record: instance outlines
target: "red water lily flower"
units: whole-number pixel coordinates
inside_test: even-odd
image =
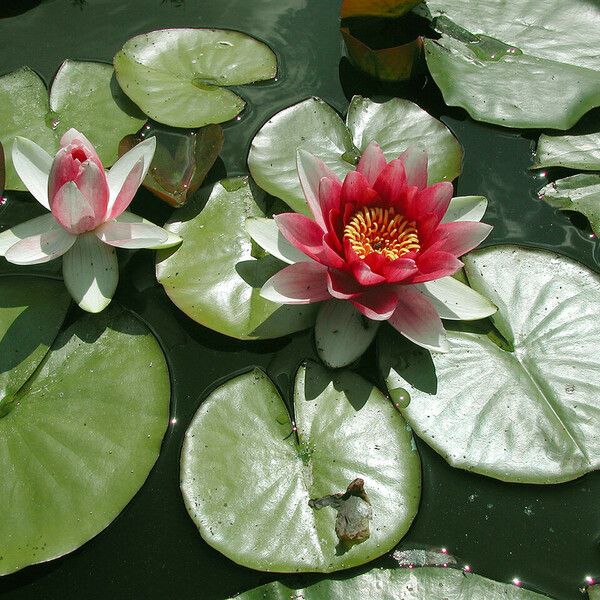
[[[491,231],[490,225],[477,222],[485,210],[485,198],[455,199],[455,206],[451,208],[453,185],[447,181],[427,186],[427,156],[425,152],[410,149],[388,164],[378,143],[372,142],[364,152],[355,171],[348,173],[343,182],[319,159],[301,150],[298,154],[298,170],[303,190],[314,219],[298,213],[275,214],[274,220],[277,230],[262,219],[249,224],[249,230],[254,239],[268,251],[291,264],[280,271],[265,283],[260,295],[279,303],[300,304],[336,299],[350,302],[367,318],[377,321],[386,320],[410,339],[427,348],[443,351],[448,347],[439,314],[446,318],[480,318],[495,312],[495,306],[465,285],[450,277],[463,266],[458,257],[476,247]]]

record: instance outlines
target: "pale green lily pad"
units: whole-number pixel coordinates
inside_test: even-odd
[[[588,135],[558,136],[540,135],[532,168],[540,168],[554,166],[583,170],[600,170],[600,131]]]
[[[119,83],[127,95],[149,116],[158,122],[176,127],[200,127],[233,119],[244,107],[245,103],[238,95],[226,88],[274,78],[277,72],[277,61],[274,53],[267,45],[246,34],[235,31],[212,29],[164,29],[139,35],[127,41],[121,50],[114,56],[114,65]]]
[[[498,2],[494,0],[428,0],[427,5],[435,20],[433,25],[443,34],[439,40],[426,40],[425,48],[428,67],[448,105],[464,107],[474,119],[511,127],[569,129],[585,112],[600,105],[600,65],[597,58],[600,48],[600,4],[584,0],[525,0],[518,2]]]
[[[587,592],[589,600],[600,600],[600,584],[595,584],[597,585],[592,585],[588,587],[587,588]]]
[[[508,584],[498,582],[476,575],[449,568],[422,567],[413,569],[396,568],[392,569],[375,569],[359,575],[342,579],[326,579],[311,585],[304,585],[300,582],[272,582],[236,596],[239,600],[279,600],[286,598],[309,600],[385,600],[393,598],[404,600],[546,600],[550,597]]]
[[[264,202],[260,192],[255,196],[247,178],[240,177],[223,181],[215,185],[205,207],[201,210],[198,195],[174,214],[165,226],[168,231],[181,237],[184,243],[173,252],[158,253],[156,270],[157,278],[173,302],[187,315],[199,323],[223,334],[242,339],[275,338],[310,327],[315,322],[317,305],[292,306],[278,304],[260,297],[260,289],[267,280],[285,265],[279,260],[262,252],[255,258],[253,243],[245,228],[245,222],[248,217],[264,217]]]
[[[597,356],[600,331],[597,309],[600,302],[600,276],[573,260],[545,251],[502,245],[474,252],[463,258],[470,285],[498,305],[498,312],[490,318],[502,337],[475,326],[462,325],[447,333],[451,349],[445,354],[431,354],[402,339],[390,329],[378,338],[380,369],[392,396],[406,389],[412,400],[401,411],[417,434],[454,466],[507,481],[535,483],[555,483],[571,480],[600,467],[600,442],[596,425],[600,416],[600,387]]]
[[[600,174],[578,174],[573,176],[561,179],[547,185],[539,191],[539,196],[552,206],[562,210],[576,211],[587,217],[594,232],[600,236]]]
[[[61,281],[47,278],[22,276],[2,276],[0,280],[0,416],[10,399],[23,385],[29,378],[43,359],[59,331],[70,305],[70,297]]]
[[[26,190],[12,166],[11,149],[15,136],[20,136],[33,140],[53,156],[58,150],[60,137],[69,128],[74,127],[86,135],[95,146],[104,165],[109,167],[118,157],[118,144],[124,136],[135,132],[144,124],[145,118],[121,91],[113,77],[113,67],[103,63],[66,60],[61,66],[52,84],[49,97],[44,82],[35,72],[26,67],[0,77],[0,119],[3,125],[0,135],[0,141],[4,146],[6,158],[6,189]]]
[[[12,399],[0,420],[0,495],[8,518],[0,519],[0,575],[11,573],[28,565],[53,559],[72,551],[104,529],[121,511],[143,484],[158,455],[168,421],[170,392],[168,370],[159,345],[147,328],[130,314],[114,305],[102,314],[81,318],[59,335],[36,371]]]
[[[462,147],[446,126],[410,101],[398,97],[381,104],[356,95],[351,101],[345,124],[333,109],[321,99],[311,98],[281,111],[264,124],[253,140],[248,159],[248,165],[255,182],[269,193],[282,199],[296,212],[309,213],[299,181],[296,166],[297,150],[301,148],[320,158],[341,178],[354,168],[361,154],[373,139],[380,144],[388,161],[394,159],[409,146],[425,148],[429,154],[429,183],[455,179],[461,172]]]
[[[206,541],[235,562],[254,569],[283,572],[329,572],[365,563],[393,548],[406,532],[418,508],[420,493],[420,462],[410,429],[389,401],[370,383],[350,372],[332,374],[315,363],[308,363],[298,370],[294,388],[294,407],[298,438],[297,443],[286,406],[270,379],[259,369],[231,379],[211,393],[201,406],[187,431],[182,452],[181,485],[186,508]],[[339,548],[335,528],[337,511],[329,507],[314,509],[309,506],[309,500],[345,491],[350,482],[361,477],[373,511],[369,538],[348,548]]]

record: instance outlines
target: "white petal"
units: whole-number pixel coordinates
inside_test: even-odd
[[[48,178],[51,168],[53,160],[51,156],[37,144],[23,137],[16,137],[12,147],[12,162],[17,173],[31,194],[46,208],[50,211],[48,196]]]
[[[59,226],[58,227],[25,238],[12,245],[5,253],[6,260],[14,264],[23,265],[30,265],[46,263],[65,254],[75,243],[77,236],[71,234]]]
[[[162,229],[167,233],[167,239],[163,242],[159,244],[146,247],[150,249],[164,249],[173,247],[181,244],[182,240],[180,237],[166,229]],[[126,211],[114,219],[115,221],[125,223],[143,223],[152,225],[154,224],[142,217],[130,212]]]
[[[416,289],[411,289],[411,286],[399,286],[398,301],[398,308],[390,318],[389,323],[407,338],[420,346],[432,351],[445,352],[449,351],[449,345],[443,325],[439,316],[433,305],[425,296]]]
[[[137,145],[121,157],[109,170],[107,174],[107,179],[110,191],[110,196],[106,214],[109,214],[116,199],[127,177],[140,159],[143,158],[144,162],[144,167],[142,172],[141,181],[145,178],[153,158],[156,146],[156,138],[151,137]]]
[[[331,298],[327,288],[327,268],[315,261],[290,264],[282,269],[265,282],[260,293],[261,297],[282,304],[305,304],[317,302]]]
[[[290,264],[313,260],[307,256],[290,243],[281,233],[274,220],[267,218],[251,218],[246,219],[245,225],[246,230],[255,242],[270,254],[284,262]]]
[[[334,368],[344,367],[350,364],[360,357],[367,349],[375,337],[381,322],[368,319],[361,314],[350,302],[331,299],[321,305],[317,317],[315,327],[315,343],[318,355],[327,366]]]
[[[496,312],[497,308],[491,301],[468,286],[452,277],[445,277],[440,279],[421,284],[417,286],[431,301],[441,318],[455,320],[474,320],[488,317]]]
[[[165,230],[151,223],[127,223],[123,222],[109,221],[98,227],[94,232],[100,240],[105,243],[113,246],[130,249],[148,248],[162,244],[167,240],[168,234]]]
[[[487,208],[488,203],[486,198],[482,196],[465,196],[461,197],[453,197],[443,218],[442,223],[461,221],[479,222],[482,218]]]
[[[55,228],[60,227],[50,212],[15,226],[1,233],[0,234],[0,256],[4,256],[7,250],[13,245],[23,239],[29,237],[43,233]]]
[[[72,297],[83,310],[94,313],[100,312],[110,303],[118,282],[118,264],[115,249],[102,242],[91,232],[78,236],[76,244],[63,257],[63,276],[65,284]]]

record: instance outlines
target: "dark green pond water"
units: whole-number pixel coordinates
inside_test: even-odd
[[[339,2],[335,0],[55,0],[37,3],[20,0],[0,9],[0,75],[27,64],[49,81],[64,58],[109,61],[129,36],[163,27],[222,27],[243,30],[269,43],[277,53],[281,68],[277,81],[242,88],[249,105],[240,119],[225,126],[226,141],[222,156],[209,175],[210,181],[245,172],[246,151],[256,130],[273,113],[311,95],[320,96],[343,114],[353,93],[375,96],[400,95],[413,99],[452,128],[466,150],[463,175],[458,180],[458,195],[485,194],[491,202],[485,221],[496,227],[487,243],[511,242],[540,246],[569,255],[598,270],[599,246],[584,221],[555,211],[538,200],[536,190],[565,170],[541,174],[528,171],[537,131],[515,132],[473,122],[464,111],[445,107],[436,88],[424,78],[412,88],[392,87],[373,83],[356,72],[344,58],[337,17]],[[172,420],[160,457],[145,486],[109,528],[79,550],[64,558],[0,579],[0,592],[9,600],[32,598],[186,598],[221,599],[277,578],[273,575],[240,568],[204,543],[186,512],[179,491],[178,461],[183,434],[207,389],[239,370],[255,364],[266,368],[275,353],[289,345],[290,339],[245,344],[216,334],[194,323],[176,309],[155,282],[152,253],[139,252],[130,259],[116,297],[147,320],[163,344],[171,368],[173,384]],[[505,582],[517,577],[530,587],[563,600],[580,600],[585,575],[600,575],[600,472],[555,487],[507,484],[451,468],[423,443],[419,443],[424,475],[421,509],[401,547],[445,547],[477,573]],[[132,210],[162,224],[172,210],[147,193],[140,193]],[[28,201],[26,194],[9,193],[6,207],[17,207]],[[577,127],[582,131],[600,124],[598,110]],[[373,357],[364,358],[360,371],[368,376]],[[375,564],[391,564],[385,557]],[[0,518],[11,518],[4,508]]]

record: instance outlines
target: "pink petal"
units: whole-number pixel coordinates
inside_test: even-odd
[[[106,216],[106,220],[113,219],[117,217],[121,214],[128,208],[141,184],[144,173],[144,167],[145,165],[144,158],[140,158],[136,163],[125,179],[121,188]]]
[[[441,224],[434,233],[435,237],[443,242],[438,245],[436,242],[436,246],[440,250],[457,256],[461,256],[476,247],[488,236],[493,227],[485,223],[473,222],[459,222]]]
[[[427,153],[423,150],[410,147],[397,158],[404,165],[407,181],[407,185],[412,186],[416,186],[419,190],[427,187],[427,172],[428,158]]]
[[[397,159],[392,161],[382,170],[373,187],[380,197],[384,202],[381,206],[393,206],[399,209],[401,213],[407,215],[404,205],[408,189],[406,175],[402,162]]]
[[[332,269],[329,269],[327,276],[327,284],[330,295],[335,298],[346,300],[360,296],[364,291],[363,289],[351,275],[346,272]]]
[[[320,199],[320,183],[323,178],[338,180],[337,175],[319,159],[305,150],[299,149],[297,153],[297,166],[300,182],[308,205],[317,223],[324,229],[326,229],[326,218],[327,212],[322,210]]]
[[[418,268],[414,259],[402,257],[392,261],[386,261],[386,264],[377,271],[386,278],[384,279],[389,283],[396,283],[404,280],[418,272]]]
[[[275,215],[274,219],[279,229],[285,238],[297,248],[308,256],[325,265],[335,268],[339,268],[343,266],[344,262],[342,258],[331,248],[324,242],[324,232],[318,224],[307,216],[295,213],[282,213],[284,214]]]
[[[11,246],[5,253],[6,260],[14,264],[25,265],[29,265],[45,263],[66,253],[76,241],[77,236],[72,235],[60,227],[56,227],[45,232],[24,238]]]
[[[60,141],[61,148],[81,149],[86,154],[86,158],[91,160],[101,168],[102,168],[102,164],[93,144],[87,139],[87,137],[73,127],[63,134]]]
[[[371,188],[365,176],[357,171],[351,171],[346,176],[342,185],[341,200],[345,206],[370,206],[379,201],[379,196],[376,191]]]
[[[60,225],[72,234],[79,234],[84,232],[93,230],[101,221],[95,213],[94,209],[79,190],[73,181],[69,181],[62,186],[54,196],[51,203],[52,209],[52,213]]]
[[[323,228],[326,230],[330,230],[331,225],[330,218],[330,214],[339,212],[341,200],[342,184],[338,179],[326,178],[322,178],[320,181],[318,190],[321,213],[323,221]]]
[[[284,304],[308,304],[332,298],[327,288],[327,268],[316,262],[302,262],[290,265],[278,272],[265,283],[261,290],[261,296],[272,301]]]
[[[385,277],[373,271],[365,261],[359,261],[351,263],[351,270],[358,283],[364,286],[370,286],[382,283],[386,281]]]
[[[372,289],[364,293],[358,297],[350,300],[359,311],[368,318],[379,321],[389,319],[396,309],[398,301],[398,295],[395,289],[390,286],[381,286]]]
[[[150,223],[132,223],[112,221],[108,221],[97,228],[94,233],[103,242],[112,246],[131,249],[144,248],[150,248],[160,245],[166,241],[168,237],[168,232],[160,227]]]
[[[413,219],[418,219],[426,215],[431,215],[433,218],[433,223],[436,225],[440,223],[447,210],[453,195],[453,187],[451,183],[447,182],[440,182],[421,190],[413,201],[413,206],[414,214],[410,216]]]
[[[407,338],[417,344],[431,350],[444,352],[448,350],[448,344],[442,322],[437,312],[430,301],[419,292],[406,286],[402,286],[399,291],[397,309],[389,319],[389,323]]]
[[[417,256],[416,261],[418,269],[418,274],[410,277],[410,283],[421,283],[441,278],[456,273],[464,264],[452,254],[434,249],[430,249]]]
[[[356,169],[360,173],[364,175],[370,187],[372,187],[381,172],[387,164],[385,157],[378,143],[374,141],[371,141],[363,153]]]

